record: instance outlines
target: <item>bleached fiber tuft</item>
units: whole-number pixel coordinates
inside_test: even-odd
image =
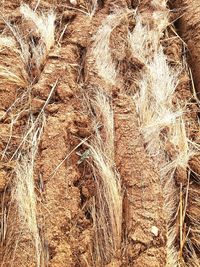
[[[167,266],[171,266],[175,267],[179,266],[179,260],[178,249],[175,244],[176,238],[176,214],[178,206],[178,201],[174,177],[176,169],[180,166],[186,169],[188,165],[188,161],[193,154],[194,151],[191,145],[189,145],[183,118],[184,110],[178,106],[174,105],[173,100],[174,94],[178,81],[180,70],[169,66],[167,62],[167,58],[163,51],[160,39],[162,36],[163,27],[167,25],[167,13],[159,14],[155,11],[153,15],[154,21],[154,27],[149,27],[149,24],[143,24],[141,14],[136,20],[136,26],[133,32],[129,34],[129,39],[133,54],[139,58],[145,65],[139,83],[139,91],[134,97],[135,104],[138,112],[142,132],[144,136],[149,154],[154,160],[160,172],[161,181],[163,185],[164,201],[164,206],[167,224]],[[169,159],[166,147],[167,141],[176,149],[175,159]],[[157,20],[158,15],[162,17],[163,26],[160,28]]]
[[[96,98],[92,102],[92,106],[97,114],[95,126],[95,135],[92,141],[88,144],[91,154],[92,161],[91,163],[96,184],[97,194],[94,200],[93,213],[94,224],[96,235],[94,247],[97,266],[107,263],[119,255],[121,241],[122,219],[122,192],[120,178],[115,168],[114,159],[114,135],[113,112],[108,99],[102,91],[97,91]],[[101,122],[102,130],[99,130],[99,122]]]
[[[34,23],[46,46],[47,51],[49,51],[52,46],[54,45],[55,25],[55,18],[56,18],[53,12],[52,11],[46,15],[43,14],[39,15],[35,12],[27,5],[21,5],[20,10],[20,11],[26,19],[31,21]]]
[[[92,50],[94,59],[95,59],[95,64],[98,71],[98,74],[107,82],[113,85],[115,84],[117,75],[117,64],[113,61],[112,56],[110,50],[110,37],[113,30],[116,27],[120,24],[120,20],[129,13],[132,11],[122,10],[107,16],[107,17],[103,22],[101,26],[96,34],[94,38],[94,42]]]
[[[17,86],[22,88],[26,88],[28,84],[28,77],[25,69],[25,65],[23,63],[20,50],[17,47],[17,45],[14,39],[10,37],[5,36],[1,36],[0,39],[0,85],[9,86]]]
[[[159,48],[154,56],[151,61],[146,63],[146,73],[139,82],[140,91],[138,93],[135,98],[136,107],[140,117],[141,128],[146,141],[148,145],[148,150],[151,155],[155,154],[162,149],[163,142],[160,138],[161,131],[170,125],[171,127],[176,123],[177,119],[184,113],[179,107],[174,111],[173,100],[173,94],[175,91],[177,84],[178,71],[172,71],[167,64],[166,57],[163,52],[161,48]]]
[[[98,1],[96,0],[89,0],[88,2],[87,0],[86,6],[87,14],[92,18],[95,14],[96,11],[98,7]]]
[[[4,47],[10,47],[8,48],[14,47],[16,46],[16,42],[15,41],[12,37],[4,36],[0,36],[0,51],[3,50]]]
[[[154,25],[158,28],[155,30],[147,24],[144,24],[142,15],[137,15],[136,18],[136,24],[133,32],[129,33],[129,43],[131,48],[133,52],[138,58],[141,62],[145,64],[149,61],[151,61],[154,52],[158,50],[160,46],[159,45],[160,39],[163,35],[163,31],[167,25],[168,21],[166,23],[166,17],[160,16],[160,13],[155,12],[152,16],[158,16],[159,18],[159,23]]]
[[[18,211],[19,220],[20,224],[19,225],[21,232],[29,235],[35,250],[35,262],[37,265],[37,267],[41,267],[42,262],[42,245],[39,232],[37,221],[37,216],[36,197],[34,179],[34,165],[40,137],[42,130],[42,126],[35,127],[34,123],[31,118],[28,125],[33,128],[29,135],[26,137],[25,144],[27,146],[25,152],[21,151],[18,154],[17,164],[15,169],[16,177],[13,189],[12,190],[12,196],[13,200],[16,204]]]
[[[183,117],[179,117],[174,125],[170,128],[171,133],[169,133],[169,137],[171,142],[174,146],[178,148],[178,153],[175,159],[175,166],[177,167],[179,166],[185,169],[188,167],[188,163],[190,159],[198,153],[198,148],[196,144],[188,138],[186,131],[186,129],[185,122]]]
[[[153,6],[161,8],[166,8],[166,0],[152,0],[151,3]]]

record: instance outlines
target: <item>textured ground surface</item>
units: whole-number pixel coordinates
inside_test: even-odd
[[[139,5],[140,12],[146,12],[150,15],[155,6],[151,3],[160,1],[99,0],[97,9],[94,16],[90,16],[91,11],[87,1],[81,0],[74,6],[68,1],[56,0],[41,0],[38,7],[38,11],[45,11],[52,8],[56,14],[56,41],[49,54],[40,74],[32,86],[29,100],[31,104],[33,114],[37,116],[49,95],[52,88],[55,84],[55,89],[48,104],[45,108],[46,118],[34,168],[35,189],[37,197],[37,208],[38,226],[42,242],[44,264],[40,267],[86,267],[90,266],[105,267],[131,266],[138,267],[161,267],[166,265],[166,221],[163,209],[163,191],[156,166],[146,151],[146,145],[140,131],[137,112],[129,94],[138,89],[135,82],[143,66],[137,58],[132,58],[124,40],[127,32],[134,24],[131,16],[122,20],[112,33],[110,47],[113,59],[118,61],[120,72],[116,85],[106,84],[95,69],[92,54],[92,50],[95,34],[103,21],[116,7],[123,8],[135,8]],[[114,120],[115,130],[115,160],[117,169],[121,176],[124,197],[123,204],[123,214],[122,249],[116,257],[102,266],[95,265],[94,252],[94,231],[93,222],[90,212],[90,204],[96,193],[94,178],[86,161],[80,162],[80,154],[85,151],[85,146],[79,143],[85,138],[90,138],[93,133],[92,128],[92,119],[89,113],[85,102],[85,93],[88,89],[89,95],[93,95],[96,86],[100,86],[113,97]],[[23,110],[15,124],[11,124],[12,114],[6,112],[16,99],[23,94],[24,88],[0,81],[0,117],[4,116],[0,122],[0,148],[2,156],[0,163],[0,188],[1,200],[0,261],[1,267],[35,267],[33,247],[28,234],[21,235],[15,206],[10,204],[12,183],[15,160],[12,156],[21,142],[27,119],[27,111]],[[184,41],[188,44],[189,58],[197,91],[200,91],[200,73],[199,69],[200,57],[200,4],[196,1],[177,1],[170,3],[173,7],[184,8],[184,15],[179,21],[177,26]],[[16,1],[2,0],[0,8],[0,30],[2,34],[9,31],[5,24],[5,20],[22,27],[25,31],[30,25],[23,24],[19,9],[21,2],[29,4],[33,8],[37,5],[37,1]],[[172,66],[181,64],[183,56],[183,45],[171,26],[162,41],[169,62]],[[200,168],[199,157],[191,158],[190,164],[193,171],[191,181],[191,189],[188,195],[188,213],[198,221],[199,217],[200,204],[196,201],[199,195],[199,182],[196,178]],[[174,100],[182,105],[190,101],[192,86],[188,72],[184,71],[180,74],[180,81],[177,88]],[[192,100],[187,107],[188,112],[186,116],[188,134],[196,143],[200,142],[200,137],[197,119],[197,107]],[[21,58],[13,51],[11,55],[6,50],[0,50],[0,56],[6,67],[16,65],[18,74],[23,76]],[[187,194],[187,174],[177,169],[175,180],[178,193],[181,185],[185,188],[184,194]],[[190,217],[186,217],[185,226],[185,235],[189,235],[197,242],[196,251],[200,243],[199,233],[190,229]],[[7,56],[13,60],[6,61]],[[177,237],[177,244],[181,241]]]
[[[199,35],[200,27],[199,20],[200,4],[198,0],[196,1],[192,1],[188,0],[182,1],[176,0],[178,1],[171,1],[173,6],[180,17],[180,18],[177,22],[177,24],[178,32],[186,44],[186,49],[189,51],[188,56],[191,68],[193,72],[193,76],[195,81],[196,88],[199,95],[200,87],[199,62],[200,64],[199,53],[200,48]]]

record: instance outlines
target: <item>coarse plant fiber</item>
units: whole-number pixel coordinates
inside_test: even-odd
[[[98,266],[109,262],[117,256],[120,249],[121,242],[122,220],[122,192],[120,178],[115,168],[114,159],[114,132],[113,111],[109,99],[102,90],[96,90],[94,99],[92,101],[91,105],[94,110],[96,115],[94,118],[94,126],[95,134],[92,140],[88,145],[90,150],[91,158],[92,162],[91,163],[92,168],[96,185],[97,194],[95,198],[92,210],[95,232],[96,232],[94,248],[96,256],[95,263]]]
[[[20,7],[20,11],[25,20],[30,21],[31,23],[28,28],[28,33],[25,34],[23,27],[18,27],[6,21],[5,22],[13,37],[7,36],[1,36],[0,41],[0,53],[3,46],[9,50],[8,59],[12,59],[14,52],[16,57],[23,62],[20,64],[13,64],[9,68],[8,65],[3,64],[2,65],[0,61],[0,73],[1,81],[12,84],[14,84],[20,87],[25,88],[31,83],[33,83],[38,79],[50,51],[55,42],[55,15],[52,10],[45,14],[39,14],[31,9],[28,5],[22,4]],[[39,42],[35,44],[34,37],[39,37]],[[22,64],[23,68],[19,68]]]
[[[93,39],[94,39],[94,43],[92,47],[92,55],[95,61],[95,66],[97,70],[100,77],[107,83],[113,85],[116,83],[117,75],[117,64],[112,58],[112,57],[110,49],[110,37],[112,32],[120,23],[121,19],[125,17],[129,14],[131,14],[134,12],[132,10],[124,9],[120,10],[118,10],[110,15],[108,15],[99,28]]]
[[[47,14],[40,13],[39,15],[36,11],[33,11],[28,5],[24,4],[19,8],[21,13],[25,19],[25,20],[29,21],[33,24],[35,28],[31,29],[30,34],[34,36],[34,35],[39,36],[40,40],[36,45],[35,42],[27,40],[24,46],[28,46],[31,51],[31,53],[24,53],[28,55],[23,56],[27,59],[26,60],[28,66],[31,62],[33,66],[28,67],[31,68],[36,68],[38,75],[40,74],[42,66],[45,64],[46,60],[51,48],[54,46],[55,40],[55,21],[56,17],[52,10],[51,12],[50,10]]]
[[[144,25],[142,16],[140,14],[136,19],[136,26],[133,32],[129,34],[129,41],[132,49],[132,53],[138,57],[143,63],[145,67],[141,73],[141,77],[138,83],[139,91],[133,96],[140,120],[141,129],[147,145],[147,150],[149,154],[154,160],[160,172],[161,181],[163,185],[164,203],[164,207],[168,226],[167,235],[167,266],[180,266],[178,246],[176,245],[177,235],[176,215],[179,205],[179,201],[177,197],[177,191],[174,179],[176,169],[180,167],[187,170],[189,161],[194,155],[198,153],[197,145],[188,138],[186,131],[184,116],[185,109],[173,103],[174,94],[178,83],[178,78],[181,71],[179,68],[173,68],[169,66],[166,55],[164,53],[160,40],[168,23],[167,13],[159,14],[161,21],[157,24],[157,12],[152,16],[154,20],[154,27],[149,27],[149,24]],[[172,144],[176,151],[175,158],[171,160],[166,149],[166,143]]]
[[[46,46],[47,52],[49,52],[50,48],[54,45],[55,39],[54,41],[55,27],[55,14],[51,10],[47,15],[43,14],[39,15],[34,11],[27,5],[23,4],[25,5],[21,5],[20,10],[21,14],[25,17],[26,20],[28,20],[32,21],[35,25],[37,30]]]
[[[28,83],[28,79],[27,74],[24,67],[23,61],[21,57],[21,53],[17,46],[15,39],[11,37],[7,36],[0,36],[0,52],[1,56],[0,63],[0,84],[3,85],[12,86],[16,86],[22,88],[23,88],[27,87]]]
[[[34,247],[35,255],[35,264],[39,267],[43,266],[42,251],[42,245],[38,227],[37,218],[37,199],[35,190],[34,173],[34,166],[39,142],[43,127],[44,122],[40,125],[38,125],[34,121],[31,115],[27,127],[28,129],[32,127],[33,130],[29,133],[24,142],[25,152],[22,148],[17,154],[17,161],[15,169],[16,177],[14,181],[14,185],[12,189],[12,198],[13,202],[16,206],[18,211],[19,225],[21,234],[26,234],[30,235],[30,238]],[[27,253],[29,253],[28,248],[27,249]]]

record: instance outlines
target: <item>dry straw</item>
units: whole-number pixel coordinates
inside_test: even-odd
[[[0,36],[0,53],[6,53],[7,58],[3,57],[0,61],[0,75],[1,81],[8,85],[15,85],[17,89],[22,88],[26,89],[9,109],[11,120],[11,134],[13,125],[20,116],[20,113],[25,110],[21,105],[26,106],[26,113],[30,114],[26,126],[26,130],[23,134],[21,142],[11,159],[15,159],[16,165],[14,169],[15,175],[13,180],[12,195],[12,203],[17,209],[17,229],[15,225],[8,229],[9,235],[13,237],[13,241],[15,245],[13,252],[12,259],[9,260],[13,267],[15,263],[16,251],[24,250],[25,258],[29,256],[34,257],[33,262],[38,267],[46,266],[44,258],[43,247],[38,226],[37,215],[37,195],[35,189],[34,173],[36,156],[41,135],[43,130],[45,119],[44,114],[44,110],[49,101],[57,83],[53,86],[49,96],[37,117],[33,116],[31,112],[31,96],[30,91],[35,78],[40,78],[35,76],[35,67],[39,75],[43,65],[46,61],[49,51],[54,44],[55,26],[55,16],[51,10],[48,14],[37,13],[31,9],[28,5],[21,5],[20,11],[24,18],[31,23],[17,26],[5,21],[7,26],[10,30],[12,37],[4,36]],[[6,246],[6,251],[3,260],[8,261],[7,257],[9,253],[10,239]],[[27,241],[27,246],[23,249],[21,242],[25,236]],[[18,114],[12,114],[13,109],[19,107]],[[4,156],[9,145],[9,142],[2,156]],[[37,37],[38,42],[34,42],[34,37]],[[28,28],[24,29],[28,24]]]
[[[41,37],[46,46],[47,52],[49,52],[50,48],[54,45],[55,39],[54,41],[55,27],[55,15],[52,11],[47,14],[48,15],[42,14],[38,14],[34,11],[27,5],[23,5],[20,7],[20,11],[22,15],[23,15],[25,19],[30,21],[34,23],[37,32]]]
[[[35,251],[35,262],[38,267],[42,267],[42,245],[39,232],[37,221],[37,200],[35,191],[34,172],[34,166],[39,142],[43,127],[43,125],[34,125],[34,122],[31,117],[27,126],[28,128],[32,126],[33,131],[28,135],[24,143],[25,149],[18,152],[17,157],[17,161],[15,170],[16,176],[12,190],[12,198],[18,210],[19,225],[21,233],[25,234],[29,236]],[[26,253],[30,253],[28,249]]]
[[[184,116],[185,109],[173,103],[174,95],[178,81],[178,77],[181,70],[178,68],[173,68],[169,66],[166,55],[164,53],[160,40],[168,24],[167,12],[156,12],[152,15],[154,27],[144,23],[144,19],[140,14],[136,18],[136,25],[134,31],[129,34],[129,38],[130,46],[134,55],[137,55],[145,66],[141,72],[141,77],[138,83],[139,91],[133,97],[139,115],[141,130],[144,136],[147,146],[147,150],[149,154],[154,160],[160,172],[161,181],[163,185],[164,201],[164,211],[166,215],[167,227],[167,266],[172,267],[180,266],[179,255],[179,250],[176,246],[177,234],[176,216],[179,205],[179,200],[177,197],[177,190],[174,179],[175,171],[181,166],[186,172],[190,158],[197,153],[197,149],[196,144],[189,140],[186,131]],[[171,144],[175,151],[173,160],[169,155],[165,145]]]
[[[96,233],[94,246],[95,256],[95,263],[97,266],[101,266],[109,262],[119,256],[121,241],[122,219],[122,192],[120,178],[115,168],[114,157],[114,132],[113,111],[109,99],[102,90],[97,90],[95,93],[95,97],[92,101],[92,108],[94,109],[96,116],[94,119],[94,126],[95,134],[92,140],[88,145],[90,150],[91,160],[92,158],[91,164],[94,176],[96,187],[96,191],[97,193],[94,199],[93,212],[92,211],[95,233]]]
[[[24,66],[23,62],[21,58],[21,54],[20,49],[17,48],[17,44],[14,38],[6,36],[1,36],[0,39],[0,53],[1,57],[0,62],[0,85],[14,86],[16,87],[25,88],[28,84],[28,77],[26,72],[23,66]]]
[[[118,10],[110,15],[107,16],[98,30],[95,36],[94,37],[94,43],[92,49],[92,54],[95,60],[95,65],[99,75],[106,82],[113,85],[116,83],[117,73],[117,64],[112,58],[110,47],[110,39],[112,31],[120,24],[121,19],[125,17],[132,12],[131,10],[123,9],[122,10]]]

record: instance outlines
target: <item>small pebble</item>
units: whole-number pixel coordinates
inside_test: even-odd
[[[70,0],[70,3],[73,5],[77,5],[77,0]]]
[[[152,226],[151,231],[152,234],[157,237],[159,233],[159,230],[156,226]]]

